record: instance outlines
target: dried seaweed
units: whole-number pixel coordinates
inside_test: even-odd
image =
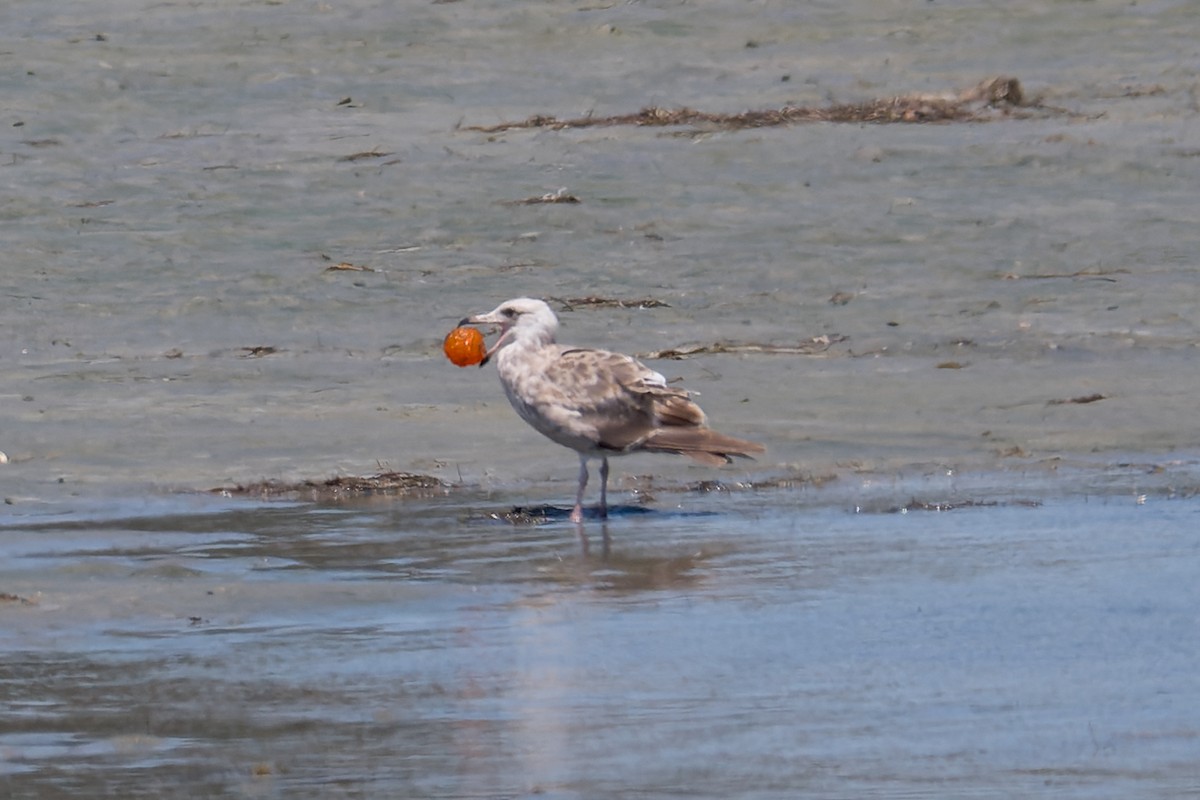
[[[1048,401],[1047,405],[1084,404],[1088,404],[1107,399],[1108,396],[1098,393],[1066,399],[1053,399]]]
[[[499,201],[504,205],[525,205],[548,204],[577,204],[581,202],[578,197],[568,192],[564,186],[554,192],[517,200]]]
[[[766,343],[747,343],[719,341],[709,344],[684,345],[677,347],[640,354],[639,358],[680,360],[699,355],[722,354],[769,354],[792,355],[813,355],[825,352],[834,344],[846,341],[849,337],[839,334],[820,335],[794,344],[785,345]]]
[[[275,498],[303,495],[309,496],[314,500],[334,500],[350,497],[383,494],[397,495],[404,494],[421,494],[446,490],[448,484],[435,477],[415,473],[397,472],[385,472],[370,476],[337,476],[321,481],[306,480],[297,482],[265,481],[211,489],[210,493],[228,496]]]
[[[948,501],[930,501],[920,500],[915,497],[903,505],[891,507],[884,509],[884,513],[907,513],[917,511],[941,512],[971,508],[991,508],[1003,506],[1013,506],[1029,508],[1036,508],[1042,505],[1039,500],[1022,499],[1008,500],[1004,501],[968,499]]]
[[[568,298],[550,297],[549,299],[559,304],[564,311],[571,311],[578,307],[589,307],[635,309],[666,308],[671,307],[666,302],[650,297],[639,299],[624,299],[595,296],[586,296]]]
[[[383,158],[394,154],[391,152],[378,150],[378,147],[371,150],[358,152],[339,157],[336,161],[343,162],[354,162],[368,159]]]
[[[856,297],[854,293],[839,291],[830,297],[828,302],[832,305],[843,306],[847,304]]]
[[[485,515],[488,519],[505,522],[513,526],[528,527],[543,525],[550,521],[552,517],[565,516],[565,513],[548,506],[521,507],[517,506],[507,511],[501,512],[490,512]]]
[[[259,346],[250,346],[238,348],[243,352],[242,358],[260,358],[280,352],[275,346],[261,345]]]
[[[519,129],[545,129],[556,130],[618,126],[661,127],[690,125],[735,130],[815,122],[887,124],[896,123],[980,122],[1003,118],[1008,119],[1070,113],[1027,99],[1018,78],[1001,76],[987,79],[965,90],[946,94],[912,94],[857,103],[837,104],[821,107],[787,105],[777,108],[728,113],[706,112],[687,107],[669,108],[648,106],[635,113],[599,117],[591,115],[563,120],[551,115],[533,115],[524,120],[488,126],[467,126],[466,130],[490,133]]]
[[[372,267],[357,265],[347,262],[342,262],[327,266],[324,271],[342,271],[365,272],[375,272],[376,270]]]
[[[1004,280],[1068,279],[1091,279],[1117,283],[1117,278],[1111,276],[1131,274],[1129,270],[1124,268],[1106,269],[1085,268],[1071,273],[1052,273],[1032,274],[1004,273],[998,277]]]

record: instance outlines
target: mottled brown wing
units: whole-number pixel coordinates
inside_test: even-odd
[[[619,356],[623,361],[614,362],[613,370],[617,379],[627,390],[640,396],[648,404],[657,426],[703,426],[706,422],[705,414],[697,404],[690,400],[690,394],[685,390],[667,386],[663,376],[628,356]]]
[[[572,348],[563,350],[547,368],[547,379],[570,393],[580,414],[580,421],[595,430],[599,447],[622,451],[635,448],[660,427],[666,425],[703,425],[704,413],[688,399],[687,392],[666,386],[663,377],[631,357],[608,351]]]

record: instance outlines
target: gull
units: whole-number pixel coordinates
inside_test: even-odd
[[[500,381],[510,402],[518,415],[542,435],[579,453],[580,465],[576,501],[569,519],[577,524],[583,520],[583,496],[589,480],[588,461],[600,459],[600,519],[607,516],[608,457],[638,452],[660,452],[684,455],[712,467],[732,462],[733,456],[749,458],[766,450],[761,444],[723,435],[707,427],[706,415],[685,390],[668,386],[665,377],[630,356],[602,350],[557,345],[558,319],[548,304],[539,299],[519,298],[506,301],[490,312],[466,317],[460,324],[497,325],[501,335],[482,360],[481,367],[494,356]]]

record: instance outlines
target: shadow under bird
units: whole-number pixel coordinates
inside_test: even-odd
[[[583,497],[589,479],[588,460],[600,459],[601,492],[598,513],[603,519],[607,514],[608,457],[638,452],[658,452],[684,455],[706,465],[724,465],[736,457],[748,458],[766,451],[761,444],[724,435],[708,428],[705,414],[685,390],[667,385],[665,377],[630,356],[603,350],[557,345],[558,318],[544,301],[528,297],[508,300],[490,312],[467,317],[459,324],[496,325],[501,334],[479,365],[484,365],[494,356],[501,384],[518,415],[546,437],[577,452],[580,459],[579,483],[571,521],[579,523],[583,518]]]

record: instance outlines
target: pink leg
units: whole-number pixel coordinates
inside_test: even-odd
[[[587,457],[581,454],[580,457],[580,467],[579,480],[575,506],[570,516],[570,520],[575,523],[581,523],[583,519],[583,509],[582,505],[583,497],[588,481]]]

